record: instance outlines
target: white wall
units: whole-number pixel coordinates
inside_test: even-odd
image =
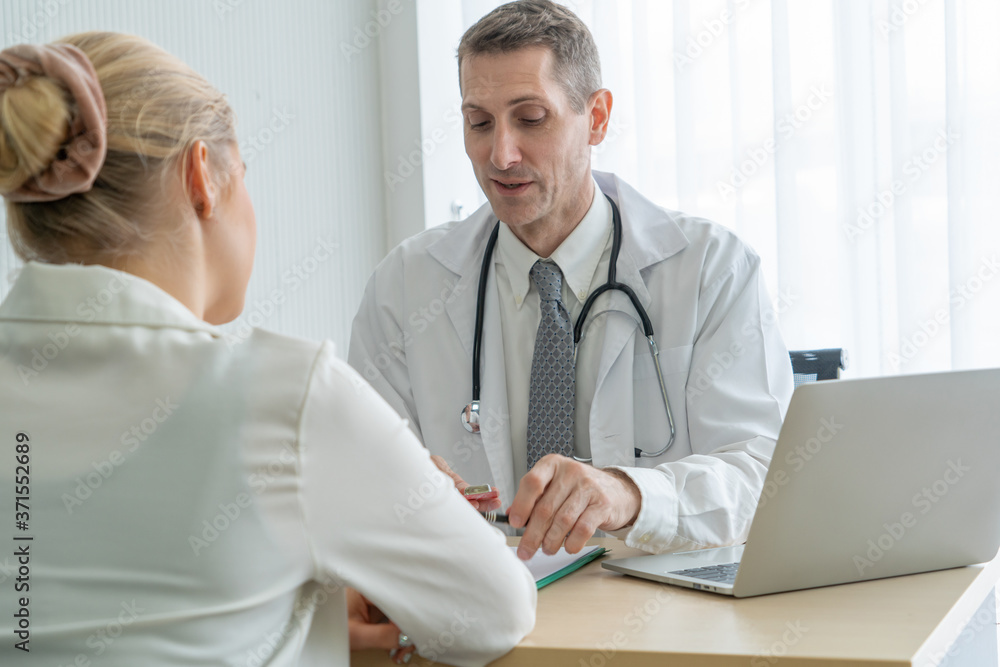
[[[312,338],[331,338],[337,343],[341,356],[346,356],[350,324],[371,270],[386,250],[378,46],[384,29],[377,23],[376,0],[286,0],[280,3],[261,0],[42,0],[4,0],[0,7],[0,47],[22,42],[44,42],[78,31],[96,29],[138,33],[180,57],[227,95],[239,118],[238,135],[248,167],[247,184],[255,205],[259,230],[256,265],[242,318],[225,329],[234,333],[244,321],[277,331]],[[5,236],[0,236],[0,299],[9,291],[9,275],[19,266]],[[323,245],[337,248],[327,261],[316,261],[314,253],[324,256]],[[402,1],[403,13],[414,11],[411,0]],[[375,35],[366,42],[358,37],[366,32]]]

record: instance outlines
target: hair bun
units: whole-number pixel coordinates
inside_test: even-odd
[[[222,189],[233,158],[238,154],[234,114],[222,94],[182,61],[144,39],[120,33],[96,31],[70,35],[49,46],[20,45],[0,52],[0,140],[0,181],[0,193],[7,190],[7,237],[16,255],[26,261],[118,265],[128,257],[143,257],[163,235],[173,234],[185,218],[177,213],[191,204],[183,194],[189,150],[200,139],[208,146],[214,183]],[[77,196],[39,198],[51,186],[76,185]],[[59,199],[51,205],[24,204]],[[93,188],[88,179],[101,173]]]
[[[52,201],[90,190],[104,161],[107,147],[107,117],[106,104],[94,66],[80,48],[68,44],[40,45],[22,44],[0,51],[0,127],[6,136],[0,146],[0,192],[11,202],[39,202]]]
[[[17,190],[31,178],[39,175],[53,163],[68,137],[71,114],[67,97],[58,83],[45,76],[22,77],[16,84],[0,92],[0,194]]]

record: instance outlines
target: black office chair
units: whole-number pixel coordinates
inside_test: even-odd
[[[790,355],[795,388],[804,383],[839,378],[841,370],[846,369],[846,352],[841,348],[833,348],[829,349],[790,351]]]

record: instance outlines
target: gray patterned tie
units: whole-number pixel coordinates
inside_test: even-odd
[[[531,469],[540,458],[552,452],[572,457],[575,402],[575,373],[573,349],[573,327],[568,313],[561,300],[562,273],[556,264],[537,261],[530,270],[530,277],[539,291],[541,317],[535,341],[530,380],[527,438],[527,469]]]

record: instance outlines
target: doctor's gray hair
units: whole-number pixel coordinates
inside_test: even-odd
[[[601,74],[600,59],[596,44],[586,25],[570,9],[549,0],[518,0],[498,7],[475,23],[462,37],[458,50],[459,74],[465,58],[478,55],[500,55],[531,47],[547,47],[555,57],[554,74],[568,96],[571,106],[578,113],[583,113],[590,96],[601,88]]]

